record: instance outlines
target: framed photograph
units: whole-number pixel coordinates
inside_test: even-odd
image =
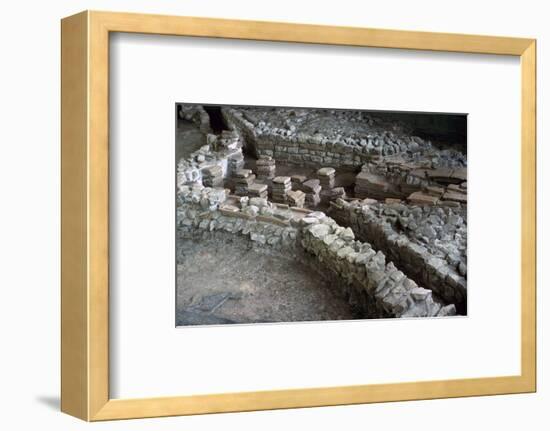
[[[533,392],[536,388],[536,220],[535,175],[536,43],[530,39],[87,11],[62,20],[62,356],[61,410],[88,421]]]

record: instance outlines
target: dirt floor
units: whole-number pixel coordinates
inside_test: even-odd
[[[201,146],[206,145],[206,135],[200,131],[198,127],[194,123],[184,120],[178,119],[176,134],[176,159],[175,157],[176,164],[182,157],[186,157],[198,150]]]
[[[343,298],[335,295],[330,286],[314,269],[278,252],[273,252],[270,248],[253,249],[245,239],[228,241],[210,240],[193,241],[189,240],[180,240],[178,246],[179,256],[177,270],[176,325],[195,325],[237,323],[282,322],[332,320],[352,319],[356,318],[349,305]]]

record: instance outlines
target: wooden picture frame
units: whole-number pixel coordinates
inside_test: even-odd
[[[319,406],[532,392],[536,390],[536,43],[531,39],[402,31],[201,18],[86,11],[62,20],[61,68],[62,72],[62,280],[61,411],[88,421]],[[283,390],[142,399],[109,399],[109,207],[109,139],[109,36],[110,32],[121,32],[307,43],[509,55],[521,57],[521,203],[521,374],[516,376]]]

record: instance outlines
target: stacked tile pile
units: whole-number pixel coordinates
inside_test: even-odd
[[[406,198],[411,204],[420,205],[434,205],[438,204],[453,207],[459,207],[463,204],[467,204],[467,186],[466,182],[461,184],[450,184],[446,187],[440,186],[427,186],[424,190],[412,193]]]
[[[333,201],[339,198],[344,198],[347,196],[343,187],[337,187],[329,190],[327,190],[323,189],[320,194],[321,200],[322,202],[327,204],[331,201]]]
[[[203,185],[206,187],[213,187],[211,188],[219,187],[223,187],[223,172],[222,167],[218,165],[207,167],[202,170]]]
[[[415,192],[421,190],[424,185],[428,183],[426,173],[426,169],[419,168],[415,169],[408,171],[404,181],[399,181],[399,185],[400,191],[402,191],[404,195],[407,195]]]
[[[291,180],[292,190],[302,190],[302,185],[307,179],[308,178],[304,175],[293,175],[292,177],[291,175]]]
[[[370,171],[368,166],[364,165],[361,172],[357,175],[354,189],[355,197],[362,199],[367,198],[381,199],[390,198],[401,198],[403,194],[400,190],[398,185],[392,183],[384,176]]]
[[[363,170],[357,175],[354,190],[355,197],[362,199],[367,198],[371,195],[369,194],[377,195],[379,191],[383,191],[385,183],[381,180],[377,183],[377,177],[365,170]]]
[[[233,177],[235,178],[233,179],[235,186],[235,194],[239,196],[247,196],[249,193],[249,187],[253,184],[256,177],[251,170],[247,169],[240,169],[235,172]]]
[[[244,158],[241,150],[228,157],[227,162],[227,186],[232,189],[235,187],[235,173],[240,170],[244,168]]]
[[[306,194],[302,191],[298,190],[290,190],[287,195],[289,205],[295,207],[303,208],[304,206]]]
[[[286,203],[288,193],[291,189],[291,178],[286,176],[277,176],[272,181],[272,198],[274,202]]]
[[[264,184],[258,183],[252,183],[248,188],[248,195],[251,197],[267,198],[268,194],[268,186]]]
[[[329,190],[334,188],[335,182],[335,169],[330,167],[325,167],[318,170],[317,173],[321,186],[323,190]]]
[[[443,201],[451,201],[463,204],[467,204],[467,184],[468,183],[464,182],[459,185],[455,184],[451,184],[447,186],[446,190],[442,197]]]
[[[244,158],[242,152],[239,151],[234,154],[231,155],[228,159],[228,174],[229,176],[233,176],[238,170],[243,169],[244,165]]]
[[[309,207],[313,207],[317,206],[320,202],[320,198],[319,194],[321,190],[320,180],[316,179],[311,179],[306,181],[301,184],[301,189],[305,194],[305,202]]]
[[[411,194],[406,198],[408,202],[414,205],[434,205],[438,202],[439,198],[432,194],[426,193],[422,191],[418,191]]]
[[[259,180],[270,180],[275,177],[276,163],[271,156],[261,155],[256,161],[256,173]]]
[[[432,180],[437,182],[441,184],[456,184],[461,183],[467,180],[467,168],[447,168],[443,167],[429,170],[426,171],[428,177]]]

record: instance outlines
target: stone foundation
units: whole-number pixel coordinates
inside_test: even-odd
[[[361,241],[366,241],[385,253],[388,259],[392,261],[417,283],[430,289],[446,304],[455,304],[460,314],[466,314],[467,310],[466,214],[466,209],[443,208],[427,206],[412,206],[399,203],[385,204],[374,202],[355,201],[349,202],[339,200],[332,204],[328,214],[344,226],[350,226]]]
[[[422,154],[423,158],[440,157],[459,157],[457,153],[452,151],[442,152],[435,149],[430,142],[414,136],[410,136],[394,124],[390,125],[384,124],[363,111],[345,111],[314,109],[254,108],[222,107],[222,113],[228,127],[239,131],[245,139],[247,150],[257,158],[261,156],[270,156],[279,162],[311,167],[329,166],[354,169],[368,162],[375,156],[387,156],[401,154]]]
[[[222,189],[210,189],[198,184],[191,186],[181,186],[178,196],[177,219],[178,235],[182,238],[190,238],[201,233],[214,234],[218,232],[242,236],[262,247],[274,247],[292,253],[307,253],[314,261],[318,268],[349,300],[352,305],[361,309],[366,318],[389,317],[420,317],[453,315],[456,308],[451,304],[446,306],[432,296],[432,291],[419,286],[391,263],[386,261],[384,253],[377,251],[367,242],[357,241],[352,230],[338,225],[336,221],[322,213],[272,203],[262,198],[241,198],[229,195]]]

